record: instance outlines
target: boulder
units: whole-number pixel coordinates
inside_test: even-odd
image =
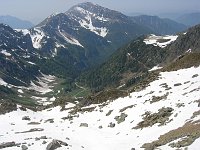
[[[128,115],[124,113],[123,114],[122,112],[120,116],[116,116],[115,119],[117,122],[119,124],[125,121],[125,119]]]
[[[25,116],[21,118],[23,119],[21,120],[25,120],[30,121],[31,120],[29,116]]]
[[[115,123],[110,122],[110,125],[109,123],[108,127],[113,128],[115,127]]]
[[[14,142],[6,142],[4,143],[0,143],[0,149],[1,149],[5,148],[10,147],[16,146],[19,145]]]
[[[86,123],[82,123],[81,122],[80,127],[88,127],[88,124]]]
[[[52,142],[51,142],[47,145],[46,150],[54,150],[62,146],[63,145],[64,146],[68,146],[68,144],[64,142],[59,140],[53,139]]]
[[[60,144],[57,140],[54,140],[48,144],[46,148],[46,150],[54,150],[62,146]]]
[[[28,150],[28,147],[26,145],[22,145],[21,148],[23,150]]]

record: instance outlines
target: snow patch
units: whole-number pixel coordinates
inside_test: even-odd
[[[100,21],[107,22],[111,19],[103,17],[103,15],[101,16],[96,16],[94,17]]]
[[[94,27],[92,23],[91,17],[87,16],[85,19],[87,20],[83,20],[79,21],[80,25],[85,28],[88,29],[98,35],[104,37],[107,35],[108,31],[105,27],[100,28],[98,27]]]
[[[24,33],[22,34],[25,35],[30,34],[30,31],[27,29],[15,29],[15,31],[20,32]]]
[[[152,36],[151,34],[148,38],[144,39],[144,40],[143,42],[148,45],[152,45],[161,47],[162,48],[163,48],[175,41],[178,37],[177,35],[171,35],[161,36],[157,36],[152,34]],[[163,40],[165,41],[163,42],[161,42]],[[167,40],[166,43],[165,40],[166,40]]]
[[[29,90],[33,90],[41,94],[45,94],[53,91],[51,88],[53,87],[48,85],[50,84],[48,83],[55,81],[55,76],[47,75],[42,74],[42,77],[36,79],[38,79],[38,80],[35,84],[32,80],[31,82],[30,86],[31,85],[28,89]]]
[[[56,100],[57,99],[53,96],[54,97],[50,98],[50,100],[51,102]]]
[[[162,68],[163,67],[155,66],[153,68],[148,71],[154,71]]]
[[[19,94],[20,93],[25,93],[21,90],[23,89],[18,89]]]
[[[2,50],[1,53],[8,57],[12,55],[11,54],[5,50]]]
[[[32,65],[37,65],[35,63],[28,61],[26,62]]]
[[[7,86],[9,84],[7,83],[2,79],[0,77],[0,85]]]
[[[189,49],[185,52],[187,53],[191,53],[192,51],[192,49]]]
[[[61,44],[56,42],[55,45],[57,48],[62,47],[66,48],[65,45]]]
[[[81,47],[83,47],[78,40],[77,40],[71,36],[66,33],[62,32],[62,28],[61,30],[59,25],[58,28],[58,30],[61,36],[63,36],[66,41],[71,44],[77,45]]]
[[[102,17],[104,16],[99,17],[101,16],[96,16],[96,15],[80,7],[76,7],[76,8],[80,13],[85,14],[85,16],[84,20],[80,20],[79,22],[81,26],[91,31],[100,36],[105,37],[107,35],[108,31],[108,29],[104,27],[101,27],[101,28],[93,26],[92,20],[92,16],[93,17],[99,20],[104,21],[109,21],[109,19]]]

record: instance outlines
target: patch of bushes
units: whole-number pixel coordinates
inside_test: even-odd
[[[199,66],[200,64],[200,53],[188,53],[180,57],[174,62],[170,64],[161,70],[164,71],[175,71],[180,69],[189,68],[193,66]]]
[[[11,101],[0,101],[0,116],[2,114],[9,113],[9,112],[17,110],[17,105]]]

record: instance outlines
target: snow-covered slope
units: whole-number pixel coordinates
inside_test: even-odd
[[[120,150],[143,149],[144,147],[147,149],[153,149],[157,147],[162,150],[178,149],[176,147],[184,146],[180,148],[188,147],[189,150],[198,150],[200,138],[200,118],[199,107],[200,103],[199,99],[200,81],[200,67],[193,67],[191,68],[170,72],[161,72],[159,78],[149,84],[150,85],[141,91],[130,93],[129,97],[119,98],[113,101],[108,101],[102,104],[92,105],[82,108],[76,114],[72,112],[76,110],[73,104],[68,104],[62,112],[60,107],[51,108],[46,110],[35,112],[29,110],[23,111],[19,109],[18,110],[4,115],[0,115],[0,133],[1,143],[10,142],[14,141],[17,144],[26,146],[31,150],[39,149],[43,150],[51,146],[50,142],[54,139],[60,140],[59,149],[82,150],[80,149],[95,150]],[[22,149],[19,147],[4,148],[7,149]]]

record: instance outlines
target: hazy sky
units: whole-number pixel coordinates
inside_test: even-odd
[[[0,0],[0,15],[11,15],[19,18],[24,19],[31,21],[36,24],[43,20],[45,18],[53,13],[58,12],[65,12],[71,7],[76,4],[88,1],[104,6],[108,8],[120,11],[127,14],[130,13],[137,13],[150,14],[154,15],[162,13],[183,13],[196,12],[196,11],[200,12],[200,0]]]

